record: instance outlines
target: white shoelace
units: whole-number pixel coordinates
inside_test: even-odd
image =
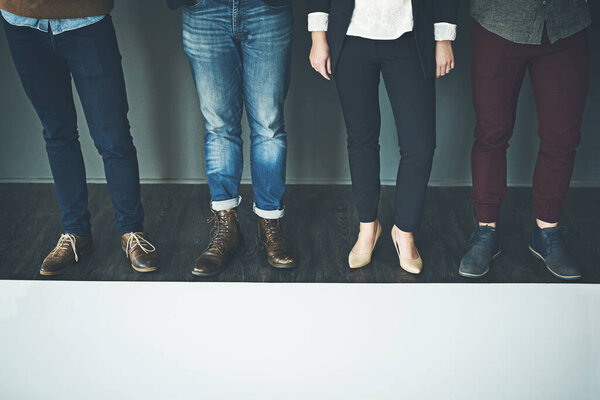
[[[126,251],[128,257],[132,251],[137,247],[141,248],[146,254],[156,251],[155,247],[147,240],[141,236],[141,232],[131,232],[127,242]]]
[[[52,255],[55,256],[56,252],[60,250],[67,250],[69,245],[71,245],[74,255],[75,261],[78,262],[78,255],[76,249],[76,239],[74,235],[70,234],[61,234],[58,242],[56,246],[52,252]]]

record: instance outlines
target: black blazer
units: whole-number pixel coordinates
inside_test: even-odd
[[[435,52],[434,23],[443,22],[455,24],[457,20],[458,0],[412,0],[414,27],[414,36],[417,43],[417,48],[425,77],[435,76]],[[332,63],[332,70],[335,71],[351,19],[355,4],[354,0],[308,0],[308,12],[322,12],[329,13],[329,21],[327,37],[330,48]]]
[[[198,4],[200,0],[167,0],[167,4],[170,9],[176,9],[183,6],[193,6]],[[261,0],[266,4],[272,6],[282,6],[286,5],[291,4],[293,0]]]

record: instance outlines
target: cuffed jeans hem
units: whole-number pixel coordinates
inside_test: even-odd
[[[134,225],[120,228],[118,228],[121,235],[123,235],[127,233],[140,232],[144,232],[144,228],[142,224],[138,225]]]
[[[278,210],[263,210],[257,207],[256,204],[253,204],[253,210],[255,214],[261,218],[266,219],[279,219],[283,217],[284,215],[284,209]]]
[[[500,212],[500,206],[475,206],[475,211],[476,217],[478,222],[485,223],[493,223],[498,221]]]
[[[211,207],[213,211],[223,211],[235,208],[239,206],[242,199],[240,195],[236,198],[219,201],[212,201],[211,203]]]
[[[558,223],[560,219],[561,210],[561,206],[555,205],[546,205],[544,206],[534,206],[534,213],[536,218],[542,221],[549,223]]]
[[[91,232],[90,230],[82,229],[65,229],[64,232],[66,234],[71,234],[83,237],[86,237],[91,236]]]

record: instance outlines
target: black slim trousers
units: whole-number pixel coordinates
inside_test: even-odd
[[[395,225],[402,230],[410,233],[417,229],[421,217],[425,194],[431,171],[435,145],[435,82],[433,77],[425,78],[418,56],[415,39],[411,32],[395,40],[373,40],[349,36],[347,37],[337,65],[335,77],[347,130],[348,150],[354,198],[358,213],[361,222],[372,222],[377,219],[377,210],[380,197],[380,172],[379,139],[381,122],[379,100],[380,74],[383,78],[394,114],[401,157],[397,174],[395,206]]]

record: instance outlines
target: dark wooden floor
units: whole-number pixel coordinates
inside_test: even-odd
[[[471,208],[468,198],[470,188],[430,188],[421,228],[417,235],[417,244],[425,263],[424,272],[418,276],[408,274],[399,267],[393,245],[388,235],[392,222],[393,188],[384,186],[379,214],[385,233],[376,250],[372,264],[360,270],[351,270],[346,266],[347,254],[357,235],[358,224],[349,186],[324,186],[290,185],[286,197],[286,224],[288,235],[299,251],[299,268],[295,270],[279,270],[269,267],[262,251],[255,242],[256,219],[251,210],[251,187],[243,186],[241,192],[244,199],[240,209],[240,220],[245,241],[245,250],[222,275],[212,278],[197,278],[190,273],[194,259],[201,253],[207,243],[209,227],[206,221],[210,214],[208,189],[206,185],[143,185],[142,192],[146,215],[146,228],[160,251],[162,263],[160,271],[141,275],[131,269],[120,248],[120,238],[112,223],[114,214],[105,185],[89,185],[89,199],[95,245],[94,252],[58,280],[127,281],[141,280],[158,281],[288,282],[376,282],[380,283],[411,282],[429,283],[474,282],[458,276],[457,268],[474,225]],[[39,263],[53,247],[62,228],[52,184],[0,184],[0,279],[58,279],[42,277],[38,273]],[[528,240],[533,221],[530,190],[525,188],[511,188],[503,207],[501,234],[504,252],[494,263],[489,275],[477,282],[502,283],[514,282],[521,283],[558,282],[528,251]],[[567,236],[571,247],[584,267],[584,279],[579,282],[600,283],[600,238],[597,233],[600,225],[600,189],[571,189],[562,224],[569,226],[575,232]]]

